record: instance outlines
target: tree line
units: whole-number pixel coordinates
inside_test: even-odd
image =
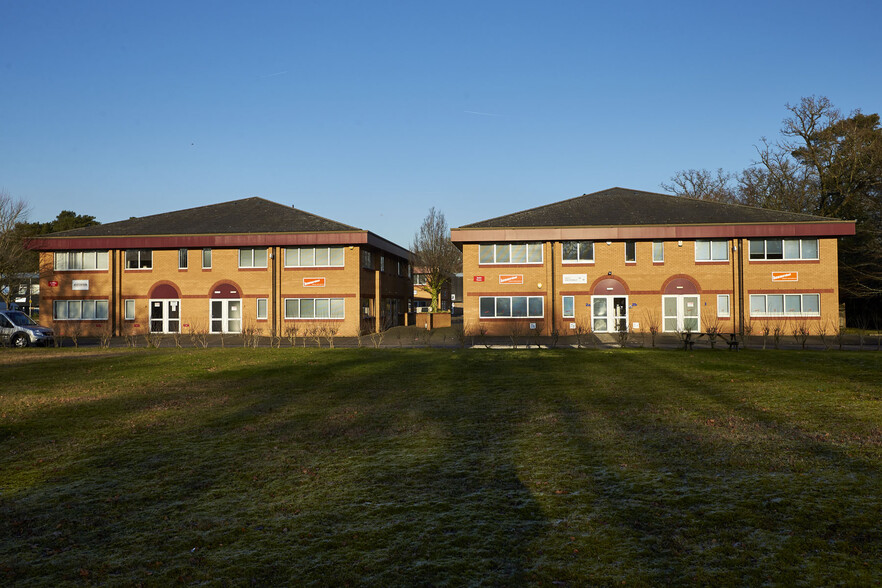
[[[748,167],[740,171],[689,169],[679,171],[661,186],[664,190],[685,197],[824,216],[856,221],[856,235],[839,240],[839,276],[840,298],[854,310],[863,313],[872,311],[878,314],[882,295],[882,131],[879,114],[863,114],[859,109],[845,115],[825,96],[810,96],[785,106],[788,113],[775,140],[762,139],[756,147],[757,159]]]

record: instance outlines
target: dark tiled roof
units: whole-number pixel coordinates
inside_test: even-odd
[[[360,229],[305,212],[301,210],[256,197],[252,197],[233,201],[131,219],[54,233],[46,237],[95,237],[161,235],[204,234],[291,233],[316,232],[360,231]]]
[[[804,214],[776,211],[745,206],[704,201],[670,195],[625,189],[617,187],[467,225],[460,228],[507,228],[666,225],[715,224],[829,222],[834,219]]]

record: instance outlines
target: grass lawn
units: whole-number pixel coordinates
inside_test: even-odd
[[[448,585],[838,585],[878,585],[882,580],[882,360],[879,353],[795,352],[520,350],[237,349],[0,351],[0,583],[24,586],[69,584]]]

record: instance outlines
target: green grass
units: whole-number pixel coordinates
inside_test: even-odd
[[[882,355],[874,353],[770,352],[588,351],[196,349],[94,352],[27,350],[0,354],[0,583],[22,585],[98,584],[421,585],[758,585],[878,585],[882,578]]]

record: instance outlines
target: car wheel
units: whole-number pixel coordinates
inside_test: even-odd
[[[29,340],[27,336],[23,334],[18,334],[13,337],[11,342],[14,347],[19,348],[23,348],[29,346]]]

